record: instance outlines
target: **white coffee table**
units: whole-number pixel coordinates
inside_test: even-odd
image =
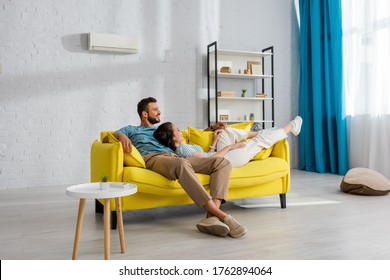
[[[100,190],[100,183],[89,183],[74,185],[67,188],[66,192],[68,196],[80,199],[76,230],[74,244],[72,260],[77,259],[80,236],[86,201],[86,199],[104,199],[104,255],[106,260],[110,259],[110,199],[115,198],[119,234],[121,249],[121,253],[125,253],[125,243],[123,225],[122,212],[120,200],[120,197],[131,195],[137,192],[137,186],[132,184],[114,182],[110,182],[110,187],[106,190]]]

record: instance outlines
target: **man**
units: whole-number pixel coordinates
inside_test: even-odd
[[[231,168],[230,162],[221,157],[207,158],[181,158],[175,155],[171,149],[161,144],[154,138],[153,134],[156,129],[153,125],[160,122],[160,112],[156,99],[152,97],[148,97],[141,100],[138,104],[137,109],[141,122],[139,126],[134,126],[130,125],[120,129],[113,134],[123,145],[124,152],[131,153],[131,145],[134,145],[139,151],[143,157],[147,168],[164,176],[172,180],[177,179],[190,198],[200,207],[207,209],[207,216],[196,225],[199,231],[219,236],[224,236],[229,235],[234,238],[243,236],[248,231],[245,227],[239,223],[232,217],[221,210],[220,207],[226,200]],[[210,174],[210,194],[207,193],[197,177],[195,173]],[[226,126],[222,123],[218,123],[207,129],[214,130]],[[106,137],[102,142],[109,142]]]

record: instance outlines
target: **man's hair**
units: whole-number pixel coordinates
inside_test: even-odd
[[[173,138],[174,134],[173,132],[172,123],[170,122],[165,122],[158,127],[154,133],[154,136],[157,141],[161,144],[170,148],[173,150],[176,150],[176,147]]]
[[[144,111],[149,112],[149,103],[156,103],[157,101],[156,99],[152,97],[147,97],[149,98],[145,98],[140,101],[137,106],[137,111],[140,118],[141,120],[142,118],[142,112]]]

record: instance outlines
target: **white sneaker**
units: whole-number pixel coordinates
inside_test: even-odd
[[[300,134],[301,128],[303,121],[301,117],[300,116],[296,116],[290,123],[294,125],[294,127],[291,132],[296,136]]]

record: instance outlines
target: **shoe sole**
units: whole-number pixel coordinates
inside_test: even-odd
[[[227,236],[230,230],[228,226],[218,225],[214,225],[198,223],[196,226],[200,232],[206,233],[222,237]]]
[[[229,236],[231,236],[233,238],[238,238],[243,236],[248,232],[247,228],[245,231],[235,234],[233,234],[230,232],[229,231]]]

